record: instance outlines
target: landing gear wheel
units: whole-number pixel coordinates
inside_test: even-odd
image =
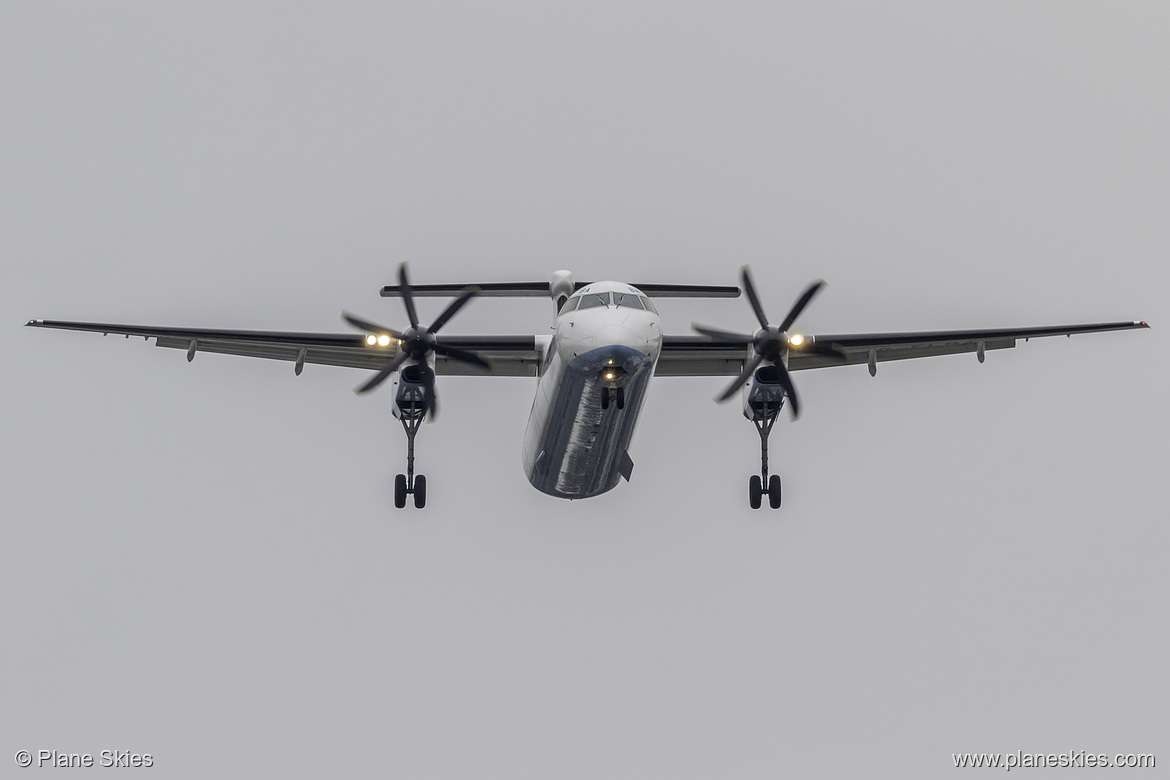
[[[426,478],[422,475],[416,475],[414,479],[414,486],[413,490],[414,502],[415,509],[421,509],[425,507],[426,499]]]
[[[601,408],[606,411],[610,405],[610,389],[607,387],[603,387],[602,389],[601,404]]]
[[[751,475],[749,482],[749,502],[752,509],[760,509],[762,500],[762,481],[760,475]]]
[[[768,484],[768,495],[770,508],[777,509],[781,507],[781,479],[779,475],[774,474],[770,476]]]
[[[395,476],[394,489],[394,499],[395,507],[400,509],[405,507],[407,496],[407,486],[406,477],[403,473]]]
[[[616,390],[616,404],[618,409],[624,409],[625,401],[624,387],[617,387]]]

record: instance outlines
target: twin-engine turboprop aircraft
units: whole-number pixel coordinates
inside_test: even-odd
[[[411,286],[404,263],[400,266],[398,285],[383,287],[381,296],[402,298],[410,326],[401,332],[346,313],[342,318],[365,335],[149,327],[32,319],[29,326],[153,337],[157,346],[184,349],[190,362],[198,351],[293,361],[298,376],[306,363],[365,368],[376,373],[355,392],[366,393],[393,376],[393,412],[407,435],[407,470],[395,478],[395,505],[402,509],[411,495],[416,509],[426,506],[426,478],[414,472],[414,442],[422,422],[438,413],[435,375],[493,375],[537,377],[536,393],[524,438],[523,465],[532,486],[549,495],[569,499],[593,497],[613,489],[621,478],[631,479],[633,463],[628,450],[651,376],[735,376],[717,401],[726,401],[740,391],[744,416],[755,425],[761,439],[761,469],[749,479],[749,506],[758,510],[765,494],[772,509],[781,505],[781,479],[768,470],[768,437],[785,401],[796,419],[800,402],[789,373],[796,370],[865,363],[873,376],[879,362],[974,351],[982,363],[986,351],[1014,347],[1018,339],[1149,327],[1145,322],[1118,322],[1029,328],[835,335],[805,334],[792,329],[798,317],[825,283],[819,280],[808,287],[778,326],[769,323],[746,265],[740,279],[761,329],[750,335],[694,325],[697,336],[664,336],[653,299],[671,297],[739,297],[740,287],[574,281],[569,271],[557,271],[549,282]],[[440,336],[439,331],[473,297],[531,297],[549,295],[556,305],[554,335]],[[455,298],[428,327],[420,324],[413,299],[424,295]]]

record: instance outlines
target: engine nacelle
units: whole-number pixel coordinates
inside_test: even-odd
[[[763,365],[756,370],[743,395],[743,413],[746,418],[753,421],[762,420],[775,416],[783,405],[786,395],[780,380],[779,370],[773,365]]]
[[[426,392],[425,388],[428,381],[433,383],[434,371],[429,367],[411,363],[399,371],[394,378],[394,396],[395,400],[392,412],[397,419],[413,419],[420,416],[426,412]]]

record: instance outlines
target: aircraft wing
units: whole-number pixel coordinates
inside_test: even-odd
[[[379,370],[398,354],[395,342],[385,347],[368,345],[361,334],[177,328],[47,320],[31,320],[29,326],[141,337],[155,340],[157,346],[185,350],[190,361],[200,351],[288,361],[302,367],[305,363]],[[877,362],[1011,348],[1021,339],[1149,327],[1144,321],[1089,324],[1010,329],[905,332],[901,333],[806,335],[805,345],[829,346],[841,354],[841,359],[791,348],[789,370],[798,370],[852,364],[870,364],[875,367]],[[751,342],[724,342],[689,336],[665,336],[656,376],[735,376],[740,372]],[[476,353],[491,362],[496,376],[536,376],[542,353],[533,335],[501,336],[438,336],[439,343]],[[436,355],[435,369],[438,375],[483,375],[486,371]]]
[[[197,353],[208,352],[287,361],[296,364],[298,374],[305,363],[379,370],[398,354],[394,340],[387,346],[369,345],[361,334],[177,328],[47,320],[31,320],[28,326],[121,335],[155,339],[156,346],[185,350],[190,361]],[[439,343],[474,352],[494,364],[493,376],[536,376],[541,355],[534,336],[438,336]],[[484,374],[481,369],[436,356],[436,374]]]
[[[1150,327],[1144,322],[1112,322],[1041,327],[861,334],[805,335],[803,346],[790,348],[789,371],[853,364],[869,364],[873,373],[880,362],[963,353],[975,353],[1015,347],[1018,340],[1052,336],[1080,334]],[[716,341],[698,336],[666,336],[655,375],[684,376],[738,375],[748,355],[750,341]],[[840,355],[835,356],[803,351],[808,349],[830,347]]]

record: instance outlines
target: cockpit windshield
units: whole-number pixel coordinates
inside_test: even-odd
[[[608,291],[603,293],[597,293],[582,295],[580,304],[578,308],[581,310],[589,309],[601,306],[608,306],[611,302],[611,295]]]
[[[583,310],[592,308],[613,306],[644,310],[657,314],[656,310],[649,298],[640,294],[628,292],[600,292],[574,295],[567,300],[560,313],[566,313],[578,309]]]
[[[614,303],[619,307],[625,307],[637,309],[644,309],[642,302],[636,294],[615,292],[613,295]]]

